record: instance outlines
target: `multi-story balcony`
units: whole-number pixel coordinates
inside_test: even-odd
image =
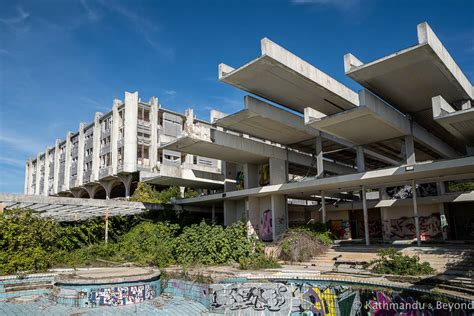
[[[73,157],[77,157],[78,155],[78,147],[73,147],[71,151],[71,156]]]
[[[110,129],[106,130],[104,128],[101,132],[102,139],[103,138],[107,137],[111,134],[111,130]]]
[[[65,153],[61,153],[60,156],[59,160],[61,161],[59,162],[64,162],[65,160]]]
[[[138,120],[138,126],[140,127],[144,127],[148,129],[151,127],[151,123],[150,121],[146,121],[139,119]]]
[[[106,144],[101,147],[100,151],[100,155],[102,155],[110,152],[110,143],[108,144]]]
[[[90,182],[91,180],[91,176],[92,170],[87,170],[85,171],[84,172],[83,179],[83,183],[85,184]]]
[[[84,144],[85,149],[89,149],[93,147],[93,140],[94,139],[90,138],[85,141],[85,146]]]
[[[77,186],[76,183],[77,177],[71,177],[71,178],[69,182],[69,187],[72,188]]]
[[[138,136],[137,139],[138,143],[141,144],[146,145],[150,145],[151,143],[151,139],[146,137],[140,136]]]

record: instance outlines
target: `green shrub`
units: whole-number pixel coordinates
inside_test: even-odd
[[[378,253],[379,258],[372,261],[367,264],[365,268],[369,268],[372,272],[380,274],[409,275],[413,276],[430,274],[434,272],[434,270],[428,262],[421,263],[418,256],[410,256],[404,255],[393,248],[389,248],[384,250],[380,250]]]
[[[327,246],[332,243],[332,239],[330,237],[329,232],[316,232],[304,227],[296,228],[288,230],[278,244],[280,249],[279,258],[282,260],[293,262],[297,261],[300,262],[309,260],[315,256],[324,252],[327,250]]]
[[[241,257],[239,260],[239,268],[243,270],[254,270],[263,269],[280,268],[281,266],[277,261],[275,258],[270,258],[266,257],[263,253],[255,253],[255,254],[248,257]]]

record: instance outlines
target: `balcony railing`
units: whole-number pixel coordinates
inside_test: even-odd
[[[100,150],[100,155],[102,155],[106,153],[109,153],[110,151],[110,142],[109,144],[103,145]]]
[[[106,177],[110,175],[112,175],[112,166],[108,166],[104,167],[100,169],[99,170],[99,179],[105,178]]]

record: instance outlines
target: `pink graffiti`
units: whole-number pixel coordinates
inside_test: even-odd
[[[262,213],[262,229],[261,236],[260,236],[263,241],[272,241],[273,237],[272,230],[272,210],[268,209]]]

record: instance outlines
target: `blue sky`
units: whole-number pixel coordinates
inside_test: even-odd
[[[211,107],[229,113],[241,110],[244,93],[217,80],[217,65],[221,62],[237,67],[260,55],[260,38],[267,37],[283,46],[355,90],[359,89],[358,85],[345,76],[343,70],[343,54],[351,52],[363,61],[367,62],[416,43],[416,24],[427,20],[470,80],[474,82],[474,23],[472,17],[474,1],[431,1],[322,0],[250,1],[134,1],[92,0],[70,1],[5,1],[1,3],[0,18],[0,192],[19,192],[23,191],[24,161],[48,145],[52,146],[56,138],[64,138],[68,130],[77,131],[80,122],[91,122],[95,112],[104,112],[110,109],[114,98],[123,99],[124,91],[138,91],[142,99],[148,100],[150,96],[156,95],[164,106],[180,112],[191,106],[200,118],[208,119]]]

